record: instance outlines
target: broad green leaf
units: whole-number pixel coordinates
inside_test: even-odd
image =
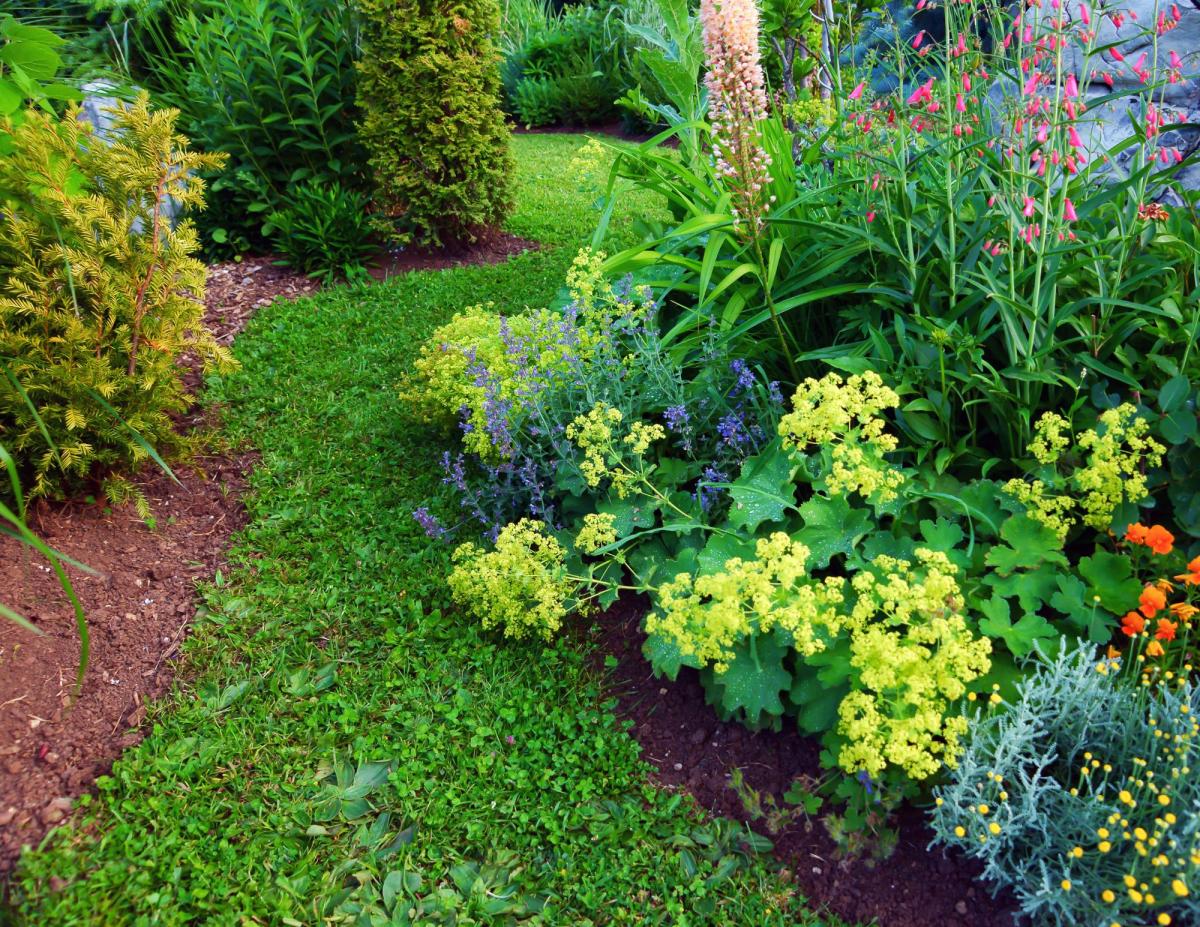
[[[1160,390],[1158,396],[1158,408],[1163,414],[1168,414],[1183,407],[1191,390],[1191,385],[1187,377],[1180,375],[1172,378],[1166,382]]]
[[[849,690],[849,686],[829,686],[824,684],[814,675],[802,671],[803,675],[798,676],[790,690],[789,699],[796,708],[797,724],[802,731],[812,734],[820,734],[835,727],[838,717],[838,709],[842,700]]]
[[[980,631],[989,637],[1002,640],[1013,655],[1019,659],[1032,652],[1038,642],[1056,638],[1057,634],[1052,626],[1043,618],[1035,614],[1025,614],[1015,625],[1012,621],[1010,605],[1006,600],[997,596],[980,603],[980,609],[984,615],[979,624]]]
[[[743,712],[748,723],[756,725],[782,714],[784,709],[779,695],[792,687],[792,676],[783,666],[783,660],[789,649],[776,641],[774,634],[765,634],[752,637],[740,643],[736,648],[725,672],[713,675],[721,690],[721,705],[727,712]]]
[[[1006,598],[1017,598],[1021,608],[1027,613],[1037,613],[1049,599],[1057,587],[1055,569],[1042,569],[1018,572],[1007,575],[991,574],[985,578],[985,583],[990,586],[1000,595]]]
[[[686,666],[699,667],[695,659],[684,654],[674,639],[665,634],[649,633],[643,645],[643,654],[656,675],[660,675],[672,680],[676,678],[681,667]]]
[[[733,527],[754,531],[765,521],[781,522],[795,503],[795,488],[792,478],[794,466],[791,456],[783,450],[779,442],[774,442],[770,447],[743,463],[741,474],[729,487],[732,505],[728,518]]]
[[[1092,643],[1103,643],[1110,639],[1115,622],[1111,613],[1093,600],[1094,593],[1076,576],[1061,572],[1057,577],[1058,590],[1050,597],[1049,604],[1062,615],[1076,632],[1087,637]]]
[[[733,558],[753,559],[755,552],[755,539],[725,534],[712,536],[706,545],[699,553],[697,562],[702,575],[711,575],[723,571],[727,561]]]
[[[800,507],[800,513],[803,520],[803,528],[795,535],[795,539],[810,549],[810,566],[819,569],[828,567],[832,557],[838,554],[849,555],[858,541],[871,530],[871,517],[866,509],[852,509],[845,495],[828,498],[818,495],[813,497]]]
[[[1088,600],[1090,605],[1092,597],[1098,597],[1100,605],[1113,614],[1120,615],[1137,607],[1142,585],[1133,575],[1132,565],[1127,557],[1099,549],[1093,556],[1083,558],[1079,561],[1078,572],[1089,583]]]
[[[1018,569],[1032,569],[1045,565],[1067,566],[1067,561],[1061,550],[1061,543],[1053,530],[1026,515],[1017,515],[1009,518],[1001,526],[1001,536],[1008,545],[998,545],[987,552],[985,562],[1004,575]]]

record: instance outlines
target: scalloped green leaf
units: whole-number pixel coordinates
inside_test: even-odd
[[[867,509],[853,509],[845,496],[828,498],[817,495],[806,502],[799,508],[804,527],[795,535],[795,539],[810,549],[810,566],[820,569],[828,567],[832,557],[838,554],[848,555],[853,551],[855,544],[871,529],[871,519]]]

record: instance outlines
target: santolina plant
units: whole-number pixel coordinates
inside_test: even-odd
[[[1134,689],[1122,684],[1116,660],[1097,663],[1090,647],[1064,648],[1058,657],[1034,668],[1005,712],[973,718],[963,739],[964,750],[946,785],[937,790],[931,821],[938,843],[952,846],[983,863],[985,878],[1011,888],[1033,923],[1069,927],[1089,925],[1192,925],[1200,915],[1200,902],[1194,892],[1200,875],[1200,778],[1193,768],[1200,759],[1200,692],[1190,684]]]

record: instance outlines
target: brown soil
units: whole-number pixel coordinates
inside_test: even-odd
[[[381,281],[412,271],[449,268],[471,265],[498,264],[513,256],[538,249],[539,245],[535,242],[505,233],[498,233],[482,239],[473,245],[455,250],[412,247],[382,253],[369,268],[370,277]]]
[[[0,599],[31,620],[44,634],[36,635],[0,618],[0,874],[13,867],[22,845],[35,843],[66,816],[73,800],[109,769],[120,752],[138,741],[146,702],[169,689],[174,659],[195,613],[195,587],[218,569],[229,535],[245,521],[239,499],[250,456],[198,457],[190,468],[176,468],[180,486],[152,467],[135,480],[150,504],[157,526],[152,531],[129,506],[113,511],[82,501],[35,504],[30,526],[54,548],[91,567],[97,576],[72,570],[72,579],[87,617],[93,650],[81,695],[71,704],[80,649],[73,612],[45,563],[9,538],[0,537]],[[205,321],[221,343],[230,344],[254,311],[279,296],[298,296],[318,289],[311,280],[273,265],[269,257],[213,266],[206,295]],[[193,359],[184,357],[185,381],[193,390],[201,380]],[[180,419],[184,430],[204,420],[196,407]]]
[[[625,597],[603,616],[600,652],[613,655],[618,661],[610,676],[620,715],[634,722],[631,730],[664,786],[686,790],[713,813],[746,822],[774,841],[776,853],[792,873],[799,888],[814,907],[852,922],[875,923],[882,927],[1012,927],[1015,907],[1010,898],[993,899],[978,878],[979,868],[969,861],[927,849],[932,837],[918,808],[906,808],[899,818],[900,839],[895,851],[886,861],[839,860],[834,845],[820,822],[794,822],[775,835],[749,817],[737,793],[730,786],[730,771],[740,769],[748,786],[787,807],[781,797],[797,778],[819,776],[817,743],[785,725],[783,732],[753,732],[735,723],[722,723],[707,704],[697,673],[685,668],[675,682],[655,678],[642,652],[644,637],[639,624],[646,607],[644,599]]]

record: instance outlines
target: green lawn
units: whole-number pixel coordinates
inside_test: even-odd
[[[509,229],[546,246],[502,265],[409,275],[387,285],[338,290],[262,310],[235,346],[242,372],[210,384],[210,397],[228,404],[228,436],[262,450],[247,501],[252,522],[237,538],[230,572],[208,587],[175,694],[153,709],[149,737],[120,761],[75,823],[26,856],[13,884],[15,921],[31,925],[388,924],[413,924],[508,924],[545,902],[542,924],[813,924],[768,858],[740,856],[737,828],[705,820],[686,798],[652,789],[636,745],[616,719],[578,639],[545,646],[504,642],[453,611],[445,590],[448,549],[426,539],[408,513],[417,505],[441,498],[438,437],[411,418],[397,398],[397,386],[423,337],[460,307],[489,300],[510,311],[547,300],[560,285],[575,247],[587,238],[596,216],[568,167],[583,138],[553,135],[517,137],[518,208]],[[623,202],[618,234],[629,235],[633,214],[655,205],[634,199]]]

